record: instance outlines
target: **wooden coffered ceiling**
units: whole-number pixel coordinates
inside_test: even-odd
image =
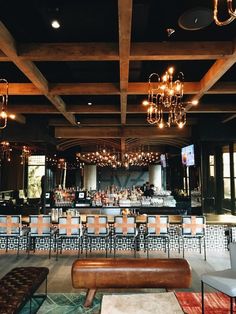
[[[2,138],[14,141],[49,142],[60,150],[65,150],[74,147],[85,151],[99,145],[105,145],[121,151],[142,146],[155,146],[164,150],[167,146],[180,147],[191,141],[192,131],[210,119],[214,126],[230,124],[234,125],[236,114],[236,20],[227,26],[219,27],[212,22],[208,27],[195,31],[184,30],[178,24],[178,19],[185,11],[200,6],[212,9],[212,4],[207,1],[182,1],[174,4],[167,2],[151,0],[145,0],[57,1],[27,1],[19,3],[10,0],[2,4],[0,28],[0,75],[9,81],[9,100],[8,111],[17,115],[16,122],[9,122],[7,128],[1,134]],[[184,90],[185,100],[199,99],[199,106],[188,105],[187,126],[181,130],[174,128],[160,130],[146,122],[145,108],[140,104],[147,94],[147,82],[149,74],[153,72],[163,73],[169,65],[174,65],[177,72],[183,71],[186,79]],[[57,30],[51,29],[50,22],[56,13],[61,22],[61,28]],[[172,28],[176,31],[169,37],[166,28]]]

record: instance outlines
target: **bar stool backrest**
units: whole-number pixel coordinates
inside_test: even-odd
[[[87,235],[93,235],[97,236],[106,235],[109,233],[108,223],[107,216],[87,216],[86,219],[86,231]]]
[[[205,230],[206,226],[205,221],[205,217],[203,216],[182,216],[182,235],[185,236],[204,236],[205,234]]]
[[[146,232],[147,230],[147,234],[154,235],[164,235],[168,234],[169,226],[169,217],[166,215],[149,215],[151,216],[147,216],[147,227]]]
[[[236,242],[231,242],[229,245],[230,256],[231,268],[232,270],[236,271]]]
[[[58,222],[58,232],[59,236],[63,235],[64,236],[80,236],[81,234],[81,221],[80,217],[76,216],[77,217],[66,216],[68,217],[59,217]]]
[[[129,216],[123,215],[125,216],[115,216],[114,219],[114,233],[117,235],[135,235],[136,233],[136,218],[133,216]]]
[[[52,228],[51,220],[51,216],[49,215],[31,215],[30,214],[29,219],[30,235],[50,235],[51,233],[51,226]]]
[[[21,235],[22,228],[21,215],[0,215],[0,236],[8,236],[12,235],[13,236],[17,236]]]

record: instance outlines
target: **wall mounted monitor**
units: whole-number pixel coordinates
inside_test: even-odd
[[[195,164],[195,159],[194,146],[193,144],[182,148],[181,150],[181,154],[182,164],[188,167],[189,166],[194,166]]]

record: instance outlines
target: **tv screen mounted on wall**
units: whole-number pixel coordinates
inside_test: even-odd
[[[195,157],[194,150],[194,146],[193,144],[182,148],[181,151],[182,164],[188,167],[189,166],[194,166],[195,164]]]

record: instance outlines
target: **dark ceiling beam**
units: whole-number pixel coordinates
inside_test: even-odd
[[[119,48],[117,43],[86,43],[82,42],[80,43],[34,43],[18,44],[18,56],[20,60],[41,61],[119,61]],[[218,41],[210,42],[198,41],[200,42],[180,42],[144,43],[131,43],[130,61],[155,60],[213,60],[228,56],[230,56],[233,52],[233,43],[229,41],[224,41],[224,43]],[[2,52],[0,52],[0,62],[12,61],[11,59]]]
[[[110,95],[119,95],[120,93],[119,84],[117,83],[60,83],[56,84],[51,84],[50,87],[50,92],[55,95],[105,95],[103,94]]]
[[[133,82],[128,84],[128,95],[147,95],[148,91],[148,81],[146,82]],[[200,83],[196,82],[185,82],[184,85],[184,94],[193,94],[197,93],[200,89]]]
[[[83,139],[96,138],[131,138],[135,137],[142,138],[151,138],[180,137],[190,137],[191,133],[190,128],[186,127],[182,129],[176,128],[170,128],[160,129],[154,126],[136,127],[137,128],[129,127],[115,127],[83,127],[79,128],[73,127],[55,127],[55,137],[64,139],[69,138],[79,138]]]
[[[124,125],[126,124],[126,117],[127,99],[127,95],[129,75],[129,58],[130,54],[131,32],[132,10],[132,4],[133,0],[118,0],[118,9],[119,31],[119,55],[120,63],[119,61],[120,71],[120,90],[121,94],[120,96],[121,118],[121,124]]]
[[[58,83],[56,84],[49,84],[49,90],[51,95],[120,95],[119,83]],[[9,95],[22,95],[20,96],[29,95],[36,96],[43,95],[43,92],[38,89],[31,83],[9,83]],[[236,94],[236,82],[218,82],[204,93],[206,94]],[[133,82],[128,84],[127,95],[146,95],[148,90],[148,82]],[[200,92],[201,88],[200,82],[184,82],[184,94],[195,94]],[[2,91],[4,87],[0,83],[0,91]]]
[[[54,96],[49,93],[48,83],[46,79],[32,61],[24,60],[19,59],[17,51],[17,47],[16,43],[14,39],[6,28],[2,22],[0,22],[0,48],[10,59],[21,71],[47,98],[51,101],[60,113],[64,115],[64,116],[71,124],[75,124],[75,117],[71,114],[66,112],[66,106],[62,99],[58,96]]]
[[[138,60],[142,61],[161,60],[212,60],[224,57],[229,56],[233,53],[233,43],[229,41],[223,44],[220,42],[174,42],[152,43],[131,43],[131,49],[130,60],[133,61]]]
[[[207,90],[205,94],[236,94],[236,82],[217,82],[217,83],[208,90]]]
[[[18,49],[20,58],[24,60],[41,61],[119,61],[118,47],[118,43],[94,43],[41,43],[21,44]]]

